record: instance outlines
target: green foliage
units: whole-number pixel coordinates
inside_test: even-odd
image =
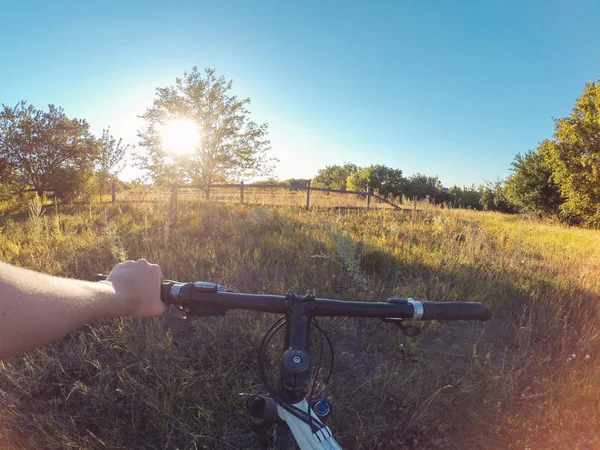
[[[431,199],[438,203],[442,203],[450,200],[451,196],[443,190],[443,187],[441,182],[437,176],[429,176],[418,173],[404,180],[404,186],[401,193],[408,198],[420,200],[427,198]]]
[[[428,198],[438,203],[449,201],[451,197],[443,188],[441,182],[437,176],[426,176],[419,173],[406,178],[402,175],[402,171],[382,165],[373,165],[366,167],[359,167],[352,163],[344,163],[344,165],[332,165],[320,170],[314,180],[317,186],[325,186],[335,189],[357,191],[366,191],[369,186],[380,195],[390,198],[404,196],[410,199],[420,200]]]
[[[600,82],[586,84],[582,94],[577,100],[574,108],[569,116],[556,121],[555,127],[554,140],[546,142],[540,149],[542,155],[548,159],[552,172],[553,180],[558,186],[564,202],[560,206],[561,216],[566,219],[588,225],[600,225]]]
[[[12,180],[9,180],[7,176],[7,178],[2,178],[0,182],[0,201],[4,201],[8,200],[13,197],[18,190],[19,187],[17,183]]]
[[[48,111],[38,110],[31,105],[27,106],[25,102],[21,102],[12,108],[4,105],[0,113],[0,170],[8,176],[14,186],[21,190],[31,186],[41,196],[43,192],[52,190],[64,196],[81,188],[91,175],[91,171],[99,151],[98,141],[89,133],[89,126],[85,120],[69,119],[61,108],[50,105]]]
[[[485,211],[491,211],[495,210],[495,193],[492,187],[488,185],[479,185],[478,188],[480,198],[480,202],[481,208]]]
[[[401,196],[404,183],[401,170],[392,168],[382,165],[372,165],[367,167],[361,168],[356,172],[350,174],[347,179],[347,189],[355,191],[365,191],[370,187],[384,197]]]
[[[84,200],[89,200],[94,192],[97,192],[94,181],[94,172],[90,169],[67,167],[62,168],[57,168],[54,172],[60,182],[56,183],[53,191],[55,196],[65,202],[70,202],[80,198]]]
[[[462,187],[456,186],[452,186],[449,190],[449,194],[455,207],[462,208],[474,209],[478,210],[482,209],[481,200],[481,193],[475,185],[468,187],[466,186]]]
[[[148,171],[156,183],[163,184],[186,181],[207,185],[227,179],[242,179],[247,177],[267,174],[271,171],[273,159],[267,158],[267,153],[270,148],[267,138],[268,128],[266,123],[260,124],[250,120],[250,112],[247,107],[250,103],[250,99],[240,99],[232,93],[232,82],[217,76],[214,69],[206,69],[203,75],[195,66],[191,72],[185,72],[183,78],[177,78],[174,85],[156,89],[157,95],[152,106],[141,117],[146,120],[146,125],[139,134],[140,144],[148,150],[148,154],[140,157],[140,165]],[[190,119],[197,123],[201,134],[201,142],[193,155],[168,155],[161,142],[160,130],[169,120],[182,118]]]
[[[542,142],[536,150],[528,152],[523,156],[517,155],[512,165],[513,174],[508,179],[504,190],[506,199],[520,210],[547,216],[558,216],[567,222],[589,226],[600,226],[600,83],[587,83],[568,117],[556,120],[553,138]]]
[[[488,183],[485,185],[480,185],[478,188],[480,198],[479,200],[481,207],[484,211],[497,211],[505,213],[514,213],[515,211],[513,206],[506,197],[504,185],[501,181],[494,183]]]
[[[7,200],[15,195],[16,192],[19,192],[20,188],[18,181],[17,174],[9,160],[8,153],[0,148],[0,201]],[[0,130],[0,136],[2,133]]]
[[[316,186],[321,186],[328,187],[332,189],[343,190],[347,190],[347,180],[350,175],[358,173],[359,167],[352,163],[347,163],[347,162],[342,165],[336,165],[326,166],[325,169],[320,169],[317,174],[317,175],[313,180]]]
[[[558,187],[552,180],[552,172],[549,162],[543,155],[547,154],[546,147],[554,145],[549,141],[543,141],[537,151],[530,151],[523,155],[518,154],[512,164],[513,173],[506,181],[504,189],[507,200],[523,211],[544,216],[552,216],[557,215],[561,204],[561,197]]]

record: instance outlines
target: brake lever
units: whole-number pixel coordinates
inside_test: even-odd
[[[421,332],[421,327],[412,325],[403,325],[403,319],[393,318],[384,318],[383,321],[386,322],[391,323],[397,327],[402,331],[405,336],[409,337],[413,337],[418,336]]]
[[[165,316],[165,324],[167,328],[175,330],[181,330],[189,325],[190,321],[187,317],[183,317],[176,314],[169,314]]]

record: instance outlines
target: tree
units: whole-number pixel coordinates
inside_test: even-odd
[[[485,211],[491,211],[495,210],[495,193],[492,187],[488,184],[489,185],[479,185],[478,188],[479,196],[479,200],[481,208]]]
[[[465,186],[463,187],[453,186],[449,189],[449,193],[453,202],[456,207],[463,208],[475,209],[479,210],[482,209],[481,201],[481,194],[479,190],[473,185],[469,187]]]
[[[544,141],[538,148],[542,150],[530,151],[523,155],[517,154],[514,160],[511,164],[513,173],[507,180],[505,184],[505,194],[509,202],[525,212],[548,216],[557,215],[562,201],[558,186],[552,180],[552,171],[548,161],[543,155],[548,153],[547,147],[553,145],[550,141]]]
[[[12,179],[17,181],[20,191],[30,186],[41,196],[43,192],[51,190],[63,198],[76,194],[90,177],[93,165],[98,153],[98,144],[89,131],[89,126],[85,120],[69,119],[61,108],[50,105],[48,111],[37,110],[31,105],[27,106],[25,102],[20,102],[13,108],[3,105],[0,114],[0,158],[5,171]]]
[[[19,188],[18,182],[15,171],[9,163],[7,155],[2,155],[4,153],[0,147],[0,201],[5,200],[13,196],[15,192],[17,192]]]
[[[596,225],[600,223],[600,82],[587,83],[582,94],[578,99],[570,115],[555,122],[554,140],[548,142],[540,150],[542,155],[547,158],[552,172],[552,179],[557,185],[564,201],[560,206],[560,213],[562,217],[571,221],[589,225]]]
[[[437,202],[441,202],[450,200],[450,195],[445,195],[441,182],[437,176],[428,176],[418,173],[411,176],[404,182],[403,195],[410,199],[417,199],[419,200],[428,197]]]
[[[484,185],[480,185],[478,189],[480,197],[480,204],[483,210],[488,211],[497,211],[505,213],[514,213],[515,211],[513,207],[507,199],[503,182],[499,181],[494,183],[488,182]]]
[[[347,180],[350,175],[358,172],[359,168],[355,164],[346,162],[342,165],[331,165],[319,170],[316,177],[312,180],[315,184],[327,187],[332,189],[343,190],[347,190]]]
[[[195,66],[190,73],[185,72],[183,78],[176,78],[175,85],[157,89],[154,103],[141,117],[147,121],[146,127],[139,132],[140,144],[149,151],[141,160],[141,166],[149,171],[152,178],[160,184],[168,184],[180,181],[198,183],[206,186],[206,196],[210,191],[210,185],[219,180],[232,179],[242,179],[252,176],[270,174],[273,160],[267,157],[270,143],[267,139],[268,127],[266,123],[258,124],[250,120],[248,107],[250,99],[240,99],[231,93],[233,83],[222,76],[218,77],[214,69],[206,69],[203,75]],[[170,120],[186,118],[195,122],[201,132],[200,142],[192,155],[175,157],[167,154],[161,141],[160,129]]]
[[[100,198],[104,193],[107,185],[112,178],[113,180],[123,168],[123,159],[130,146],[123,144],[122,139],[116,140],[110,133],[110,128],[102,131],[102,135],[99,141],[100,145],[99,149],[99,153],[96,166],[96,175],[99,186]]]
[[[368,167],[361,168],[356,172],[350,174],[347,179],[347,190],[366,191],[369,186],[380,193],[379,194],[385,197],[392,197],[401,195],[405,180],[402,176],[402,171],[398,169],[394,169],[381,165],[372,165]]]

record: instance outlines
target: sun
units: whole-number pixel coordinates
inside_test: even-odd
[[[161,127],[159,131],[163,147],[168,153],[175,154],[192,154],[200,144],[200,132],[196,123],[189,119],[175,119],[169,121]]]

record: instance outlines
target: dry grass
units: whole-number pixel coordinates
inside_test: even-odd
[[[321,296],[345,299],[378,300],[394,295],[424,299],[482,301],[492,308],[496,317],[488,323],[431,323],[417,339],[405,339],[393,326],[373,320],[333,319],[321,321],[337,348],[336,366],[330,389],[334,404],[332,427],[344,448],[577,448],[593,448],[599,444],[600,378],[597,299],[600,292],[600,233],[569,228],[498,214],[439,209],[422,205],[410,211],[341,211],[212,204],[192,200],[182,201],[176,222],[168,217],[168,198],[156,198],[154,203],[63,208],[58,216],[51,207],[43,214],[1,215],[0,259],[53,274],[84,278],[107,270],[120,259],[145,257],[160,264],[168,279],[216,281],[241,291],[282,293],[291,288],[301,292],[312,287]],[[254,437],[247,427],[238,393],[260,391],[255,359],[256,344],[273,318],[262,314],[234,312],[223,318],[198,319],[181,331],[166,329],[163,319],[106,321],[72,334],[69,338],[19,359],[4,362],[0,371],[0,438],[4,448],[255,448]]]

